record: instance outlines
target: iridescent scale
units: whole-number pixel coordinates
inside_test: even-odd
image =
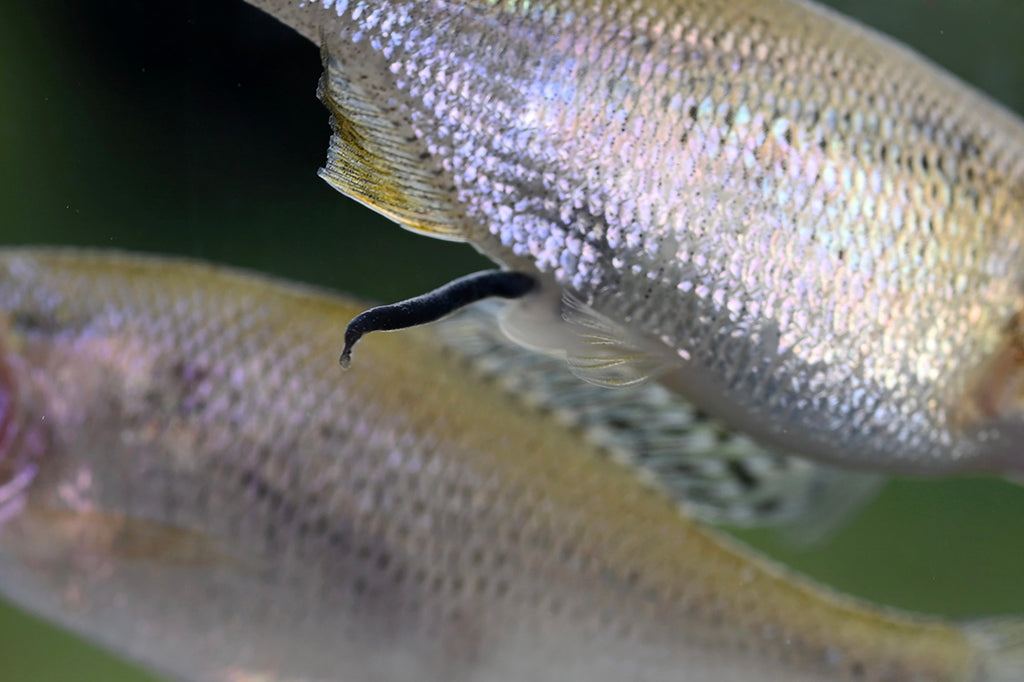
[[[540,276],[631,331],[664,344],[678,365],[664,381],[707,409],[770,443],[819,459],[902,470],[1019,469],[1020,414],[1015,394],[997,408],[973,405],[986,390],[984,366],[1006,344],[1005,331],[1024,306],[1019,279],[1024,241],[1017,218],[1024,214],[1024,126],[1012,115],[893,42],[825,9],[787,0],[730,1],[374,2],[311,4],[306,21],[323,29],[328,57],[327,97],[343,121],[331,158],[369,151],[361,182],[334,178],[336,186],[414,229],[469,241],[502,264]]]

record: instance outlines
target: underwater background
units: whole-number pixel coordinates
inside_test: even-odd
[[[233,264],[386,302],[416,294],[489,264],[469,247],[412,235],[336,193],[314,174],[325,158],[329,131],[326,111],[314,97],[320,70],[318,49],[239,0],[5,2],[0,16],[0,244],[62,244],[179,254]],[[838,589],[888,605],[957,617],[1024,612],[1024,488],[992,479],[893,482],[862,514],[820,548],[799,550],[765,532],[737,533],[787,563]],[[1024,112],[1024,3],[1014,0],[848,0],[828,3],[906,42],[1017,111]],[[156,679],[0,602],[0,679],[13,681],[141,682]]]

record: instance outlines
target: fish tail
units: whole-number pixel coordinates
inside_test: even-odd
[[[974,622],[966,626],[967,637],[975,644],[979,653],[979,662],[976,680],[990,682],[1024,682],[1024,620],[1012,618],[998,618]]]

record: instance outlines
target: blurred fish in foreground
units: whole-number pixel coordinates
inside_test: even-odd
[[[684,680],[688,682],[960,681],[1017,682],[1024,676],[1024,627],[1012,620],[966,626],[880,609],[830,593],[689,522],[674,500],[552,414],[525,404],[518,394],[478,375],[483,357],[458,350],[459,338],[487,338],[493,322],[463,315],[439,328],[366,341],[357,367],[343,376],[336,371],[334,338],[357,307],[334,296],[196,264],[81,252],[14,250],[0,255],[0,307],[4,316],[0,436],[0,590],[6,597],[177,680],[249,680]]]
[[[336,119],[323,177],[335,187],[412,230],[469,243],[509,268],[536,277],[544,293],[505,320],[508,331],[527,344],[564,352],[577,373],[591,381],[615,385],[655,375],[703,408],[774,447],[846,466],[901,473],[1024,472],[1024,126],[1017,116],[885,36],[807,0],[438,0],[249,0],[322,46],[326,59],[320,94]]]

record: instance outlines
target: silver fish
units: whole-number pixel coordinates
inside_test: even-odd
[[[688,682],[823,682],[837,680],[1018,682],[1024,674],[1024,625],[1008,620],[960,625],[878,608],[831,593],[692,523],[668,498],[564,425],[473,372],[465,353],[425,331],[374,338],[349,374],[332,373],[333,340],[357,305],[322,293],[197,264],[96,253],[13,250],[0,254],[0,308],[4,321],[0,362],[0,594],[175,679],[238,682],[406,680],[684,680]],[[489,338],[464,318],[444,326],[456,337]]]
[[[1024,127],[1016,116],[897,43],[828,9],[800,0],[620,0],[590,1],[253,0],[324,48],[326,70],[320,94],[335,116],[335,132],[323,176],[330,184],[411,229],[448,239],[465,240],[504,265],[537,278],[543,292],[505,321],[511,334],[528,344],[564,351],[581,377],[615,385],[652,376],[766,444],[842,465],[922,474],[979,471],[1019,474],[1024,468],[1024,325],[1021,274],[1024,263]]]

